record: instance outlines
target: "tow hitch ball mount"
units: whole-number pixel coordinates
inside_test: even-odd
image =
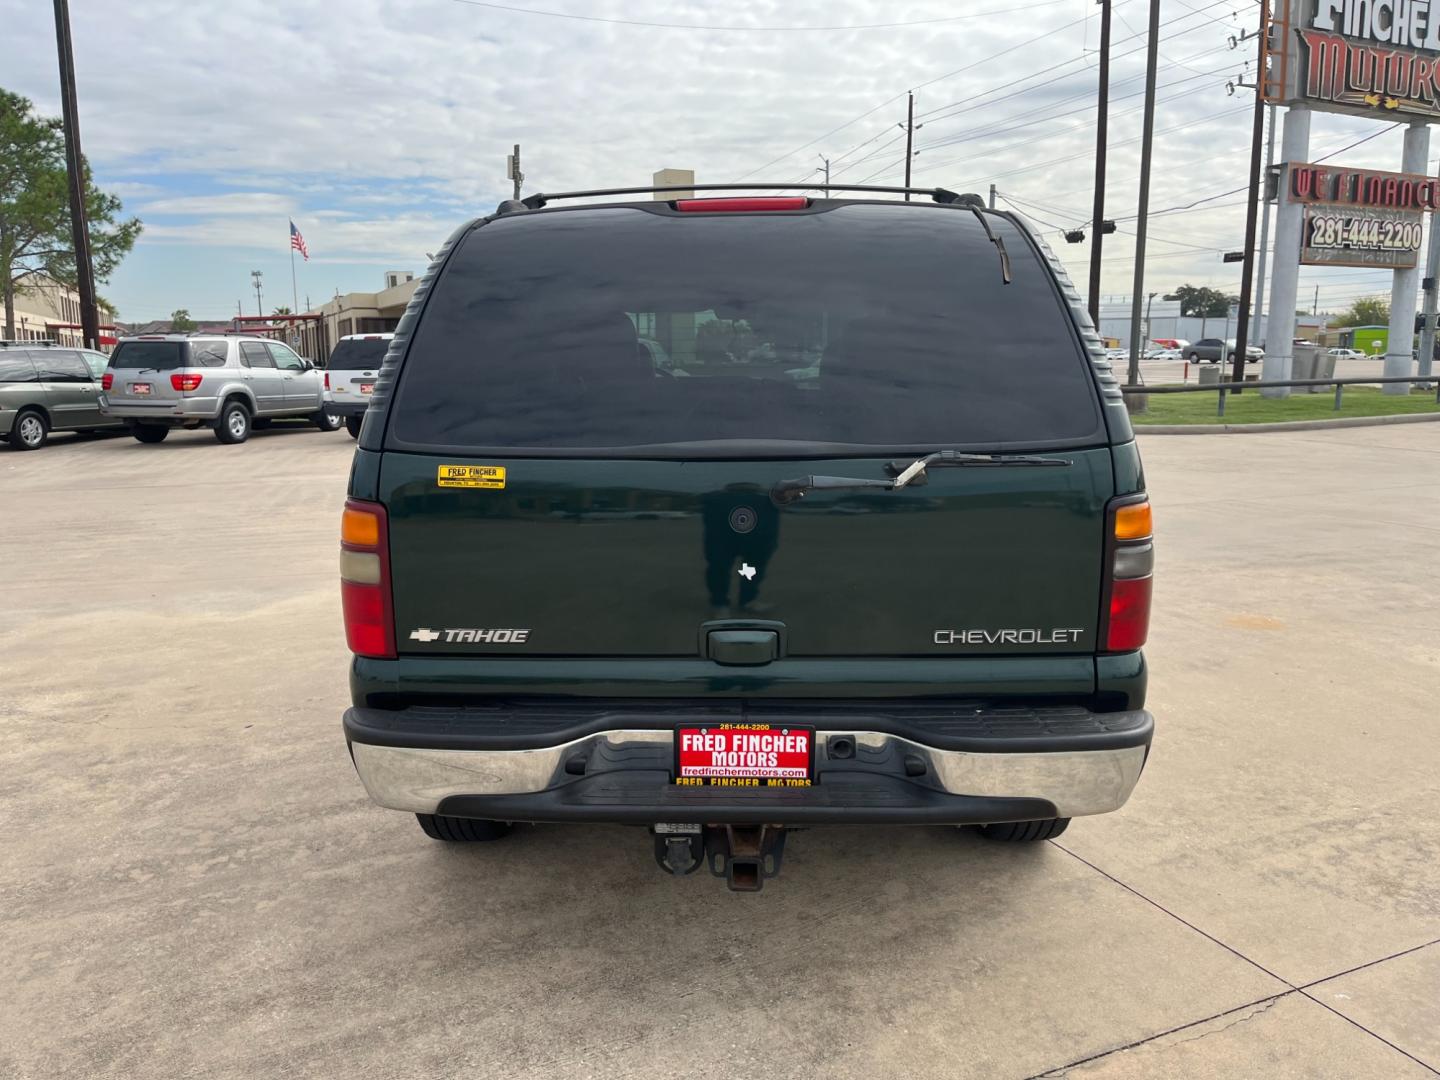
[[[675,876],[684,876],[694,872],[704,863],[713,875],[725,878],[730,891],[759,892],[765,880],[777,876],[781,867],[786,835],[785,827],[774,825],[735,825],[703,826],[691,824],[660,824],[652,827],[656,863],[664,871]]]

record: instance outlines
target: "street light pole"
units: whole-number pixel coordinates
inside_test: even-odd
[[[1101,272],[1108,122],[1108,105],[1111,17],[1111,0],[1100,0],[1101,16],[1095,169],[1091,238],[1092,242],[1088,286],[1088,308],[1093,323],[1098,330],[1098,309]]]
[[[54,0],[59,73],[77,289],[79,296],[83,343],[89,349],[99,349],[99,323],[86,213],[84,164],[81,148],[72,43],[67,0]]]

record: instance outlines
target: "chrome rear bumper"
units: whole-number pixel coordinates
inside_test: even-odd
[[[1072,817],[1115,811],[1127,801],[1141,774],[1148,752],[1150,728],[1148,715],[1142,744],[1084,750],[979,752],[936,748],[895,734],[870,731],[816,731],[817,789],[824,788],[827,776],[835,778],[828,803],[867,777],[887,783],[886,802],[895,803],[896,793],[914,789],[917,801],[933,804],[947,795],[978,799],[1037,800],[1053,805],[1055,816]],[[354,765],[372,800],[387,808],[429,814],[438,813],[446,800],[552,792],[599,778],[646,778],[660,792],[673,762],[673,729],[624,729],[598,732],[545,748],[488,750],[421,748],[350,741]],[[742,795],[769,814],[769,790]],[[603,798],[592,795],[598,821]],[[943,817],[943,808],[932,808],[927,819]],[[774,805],[779,813],[794,793]],[[633,793],[620,800],[633,805]]]

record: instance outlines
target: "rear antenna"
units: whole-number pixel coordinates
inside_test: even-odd
[[[996,247],[999,255],[1002,273],[1002,282],[1007,285],[1011,283],[1011,266],[1008,253],[1001,238],[991,228],[982,205],[975,203],[965,203],[978,219],[987,237]]]

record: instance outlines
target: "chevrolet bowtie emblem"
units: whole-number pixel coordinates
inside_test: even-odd
[[[426,643],[433,642],[439,639],[441,634],[428,628],[419,628],[409,633],[409,639]]]

